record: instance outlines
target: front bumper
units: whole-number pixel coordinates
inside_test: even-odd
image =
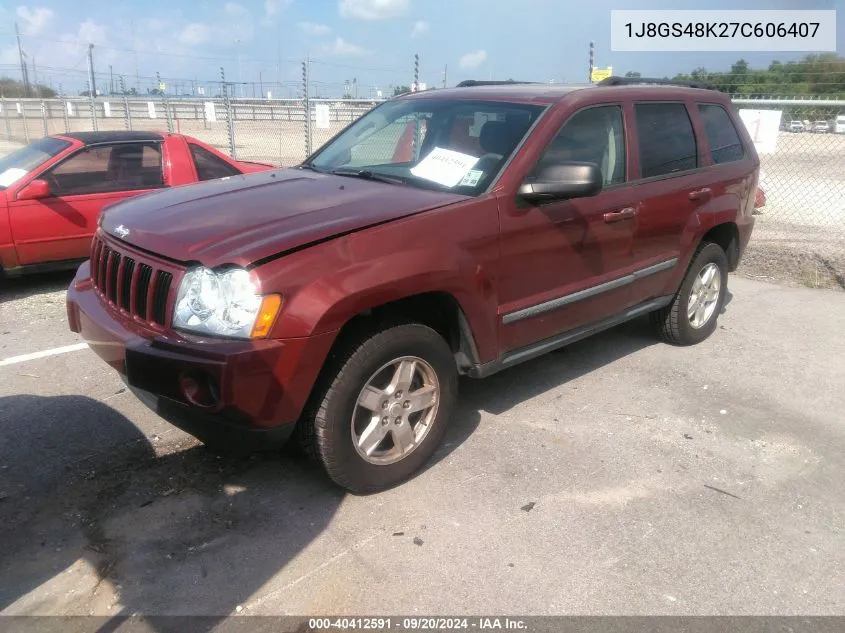
[[[169,422],[204,441],[254,447],[273,446],[285,440],[302,411],[334,340],[335,332],[295,339],[240,341],[200,337],[162,329],[134,318],[105,303],[94,289],[89,276],[88,262],[81,265],[67,293],[67,310],[70,329],[81,334],[92,350],[121,375],[133,392],[146,404]]]

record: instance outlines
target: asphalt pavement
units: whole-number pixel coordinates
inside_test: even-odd
[[[460,405],[444,444],[427,469],[399,488],[369,496],[344,495],[317,469],[285,453],[236,460],[220,458],[149,412],[93,354],[67,329],[63,296],[70,274],[6,282],[0,288],[0,612],[4,614],[444,614],[784,614],[843,614],[845,610],[845,455],[845,337],[845,293],[782,287],[737,277],[730,279],[731,299],[712,338],[698,346],[678,349],[657,342],[646,323],[637,321],[483,381],[462,381]]]

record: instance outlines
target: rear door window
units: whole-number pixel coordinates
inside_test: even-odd
[[[642,179],[682,172],[698,167],[697,144],[691,121],[685,103],[660,103],[639,103],[635,105],[636,128],[639,140],[639,154]]]
[[[744,151],[742,143],[735,127],[728,113],[722,106],[714,104],[699,104],[698,109],[704,125],[712,159],[715,164],[737,161],[744,157]]]

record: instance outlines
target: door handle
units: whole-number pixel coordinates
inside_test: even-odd
[[[632,218],[636,215],[636,209],[633,207],[628,207],[620,210],[604,213],[603,218],[606,223],[612,223]]]
[[[705,201],[709,200],[712,196],[712,189],[707,187],[696,190],[689,193],[689,199],[693,201]]]

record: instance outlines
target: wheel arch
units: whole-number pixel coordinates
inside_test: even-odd
[[[702,235],[699,241],[699,245],[704,242],[708,242],[716,244],[724,250],[728,259],[729,272],[733,272],[737,269],[739,262],[739,243],[740,245],[739,233],[737,224],[732,220],[727,220],[714,225]]]
[[[471,367],[480,364],[479,352],[470,322],[459,300],[450,292],[442,290],[431,290],[390,300],[367,308],[358,312],[347,319],[338,332],[333,349],[393,323],[404,322],[415,322],[429,327],[442,336],[453,352],[458,370],[462,374],[468,372]]]

